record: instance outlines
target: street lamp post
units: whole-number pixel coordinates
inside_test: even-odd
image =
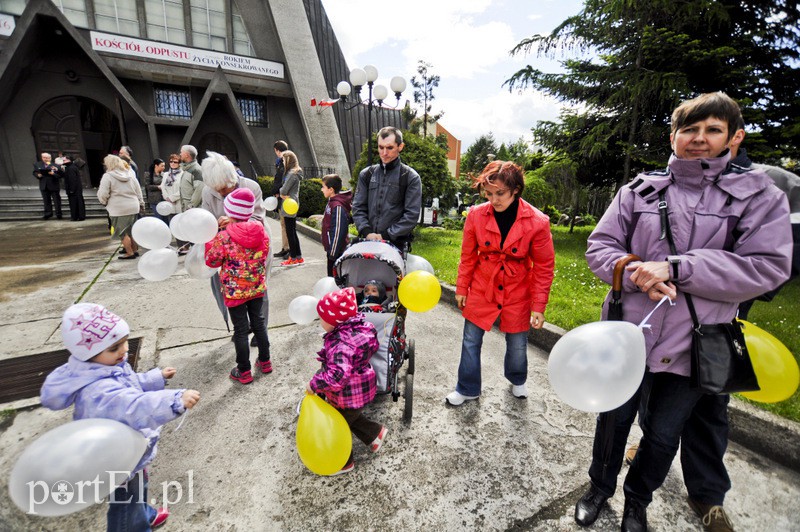
[[[368,65],[363,68],[356,68],[350,71],[349,82],[345,81],[339,82],[336,88],[342,103],[346,103],[352,89],[354,89],[356,101],[352,106],[344,108],[348,111],[364,103],[367,103],[368,165],[372,166],[372,159],[371,140],[372,128],[371,115],[374,104],[379,108],[383,107],[384,100],[388,97],[389,91],[384,85],[374,83],[378,77],[377,68],[372,65]],[[389,108],[397,108],[402,93],[406,87],[406,80],[398,75],[390,80],[390,87],[397,100],[396,106]],[[365,84],[368,88],[368,96],[366,100],[361,100],[361,90]]]

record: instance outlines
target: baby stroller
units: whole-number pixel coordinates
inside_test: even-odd
[[[363,291],[364,285],[368,280],[379,280],[385,285],[387,301],[383,306],[385,310],[381,312],[365,312],[366,319],[376,326],[380,347],[370,361],[377,377],[377,389],[380,394],[392,394],[393,401],[397,402],[400,396],[404,396],[404,422],[410,423],[413,411],[413,382],[415,354],[414,341],[406,338],[405,330],[406,310],[399,301],[397,295],[397,288],[406,271],[402,253],[391,244],[384,242],[360,240],[355,239],[334,265],[334,275],[337,285],[341,288],[351,286],[359,294]],[[405,360],[408,360],[403,392],[401,393],[399,372]]]

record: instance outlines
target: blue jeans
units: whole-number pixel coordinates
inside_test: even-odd
[[[722,458],[727,448],[728,434],[727,406],[729,401],[729,395],[706,394],[690,387],[690,378],[668,373],[658,373],[654,374],[647,372],[641,388],[642,413],[640,420],[643,435],[638,452],[624,481],[623,489],[626,497],[646,506],[652,501],[652,494],[664,481],[681,442],[682,446],[681,461],[689,497],[705,504],[722,505],[726,492],[731,488],[730,480]]]
[[[142,532],[151,530],[150,524],[156,516],[156,510],[147,503],[148,497],[148,476],[145,469],[136,473],[130,481],[117,488],[109,498],[109,508],[107,514],[107,532]]]
[[[458,371],[458,383],[455,390],[463,395],[470,396],[478,396],[481,392],[481,374],[480,357],[483,338],[485,331],[471,322],[465,319],[462,343],[461,358]],[[527,331],[518,333],[506,333],[506,349],[504,365],[504,376],[514,385],[520,385],[525,383],[527,379]]]

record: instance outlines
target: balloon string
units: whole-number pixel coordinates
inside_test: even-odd
[[[662,298],[652,311],[651,311],[647,315],[641,322],[638,326],[641,329],[650,329],[651,325],[647,323],[650,318],[655,312],[665,301],[669,301],[671,307],[676,304],[671,300],[670,301],[669,296],[665,295]]]
[[[178,425],[173,432],[177,432],[181,428],[187,417],[189,412],[189,411],[188,407],[181,416],[181,419]]]

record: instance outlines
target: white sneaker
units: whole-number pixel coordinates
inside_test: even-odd
[[[467,396],[463,395],[456,391],[454,391],[447,395],[445,399],[446,403],[453,406],[459,406],[466,401],[475,400],[480,396]]]
[[[528,394],[527,389],[525,383],[520,385],[512,385],[512,395],[517,398],[524,399],[522,398],[527,398]]]

